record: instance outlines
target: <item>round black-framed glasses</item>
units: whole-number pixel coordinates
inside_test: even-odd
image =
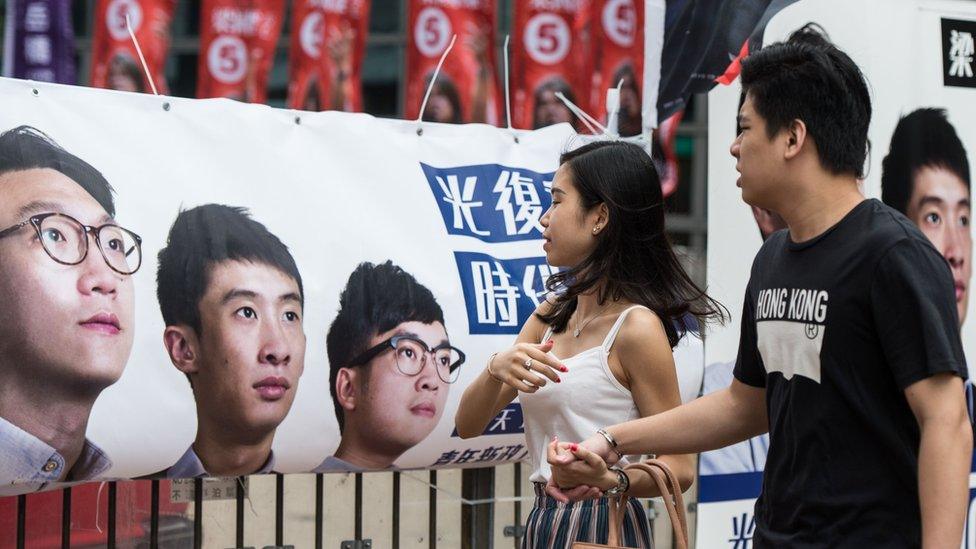
[[[364,365],[382,353],[391,349],[395,351],[396,364],[399,371],[407,376],[418,376],[427,363],[427,357],[431,356],[434,361],[435,369],[439,378],[446,383],[451,384],[458,380],[460,366],[465,362],[465,354],[460,350],[446,343],[437,346],[432,349],[423,341],[416,337],[407,335],[398,335],[387,339],[365,351],[349,362],[349,367]]]
[[[140,268],[142,260],[141,237],[129,230],[112,223],[107,223],[97,227],[84,224],[69,215],[61,213],[50,212],[34,215],[20,223],[0,231],[0,239],[10,236],[28,225],[32,226],[44,250],[51,259],[58,263],[66,265],[78,265],[84,261],[89,251],[89,240],[88,235],[92,235],[105,262],[114,271],[123,275],[132,275]]]

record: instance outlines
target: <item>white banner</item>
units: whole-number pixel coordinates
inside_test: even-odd
[[[891,147],[905,147],[905,133],[892,144],[894,131],[900,119],[925,107],[945,109],[946,118],[965,148],[969,164],[973,166],[976,128],[971,122],[976,111],[976,80],[973,76],[973,37],[976,32],[976,7],[972,2],[958,1],[823,0],[798,2],[783,9],[769,22],[763,39],[766,44],[786,39],[794,31],[812,21],[823,27],[832,42],[850,55],[863,71],[871,91],[874,111],[869,133],[871,147],[863,190],[868,197],[881,198],[882,162]],[[763,242],[759,233],[765,220],[742,201],[729,145],[733,142],[740,89],[739,82],[714,89],[709,96],[709,199],[708,286],[712,295],[730,308],[733,323],[710,335],[706,349],[705,392],[729,384],[737,351],[743,298],[753,258]],[[721,451],[702,454],[700,474],[698,537],[700,546],[745,549],[751,546],[754,499],[758,494],[768,441],[760,437]],[[966,227],[952,237],[935,244],[949,260],[966,306],[960,308],[969,319],[962,325],[963,343],[968,357],[976,350],[976,322],[972,321],[974,304],[969,296],[972,254],[968,202],[965,210],[966,224],[954,218],[946,220]],[[898,170],[890,167],[888,177],[892,191],[897,186]],[[976,547],[972,533],[967,533],[967,547]],[[940,125],[933,117],[929,114],[926,123]],[[968,181],[963,198],[969,200]]]
[[[551,202],[548,190],[561,152],[580,143],[568,124],[518,134],[485,125],[452,126],[377,119],[363,114],[279,110],[221,99],[193,100],[3,80],[0,92],[6,106],[0,120],[0,154],[0,247],[6,276],[0,284],[6,312],[0,315],[0,386],[0,496],[98,478],[233,476],[262,472],[285,473],[486,466],[523,459],[527,454],[518,402],[505,409],[478,439],[462,440],[454,435],[454,413],[464,388],[481,371],[490,353],[511,345],[519,329],[543,297],[550,269],[543,254],[539,220]],[[689,340],[678,351],[684,392],[693,395],[700,383],[703,354],[699,340]],[[135,265],[136,238],[110,224],[141,236],[141,268],[130,276],[119,273]],[[114,217],[104,215],[110,209],[98,171],[114,189]]]
[[[85,389],[85,396],[97,395],[85,430],[84,406],[74,406],[75,416],[56,423],[77,445],[83,436],[103,451],[112,464],[95,477],[132,477],[169,472],[185,455],[198,434],[198,399],[222,399],[199,408],[223,422],[224,430],[193,447],[224,443],[245,447],[249,436],[263,442],[273,436],[273,461],[265,460],[260,469],[288,473],[314,470],[335,452],[341,438],[331,395],[326,339],[339,308],[339,296],[358,264],[392,262],[430,291],[443,313],[445,330],[414,331],[430,348],[448,342],[466,355],[456,383],[448,384],[427,372],[411,378],[388,364],[386,384],[373,360],[366,392],[345,413],[350,456],[339,469],[483,466],[521,459],[525,454],[520,411],[516,404],[489,426],[491,435],[465,442],[452,435],[454,413],[466,383],[479,373],[490,353],[508,345],[537,302],[549,271],[542,251],[538,220],[551,201],[546,189],[561,153],[576,136],[567,124],[519,135],[487,126],[425,125],[420,136],[416,124],[336,112],[302,113],[222,100],[191,100],[0,80],[0,94],[6,106],[0,117],[0,130],[28,125],[46,134],[62,148],[100,171],[115,190],[116,223],[142,236],[142,267],[131,278],[135,314],[118,311],[116,324],[132,319],[110,345],[125,348],[125,338],[135,338],[120,377],[113,384],[111,372]],[[269,367],[257,345],[245,346],[220,374],[197,375],[194,389],[164,348],[164,325],[157,296],[157,257],[179,212],[210,203],[242,207],[288,248],[304,283],[304,372],[297,347],[274,351],[292,357],[289,366]],[[38,414],[0,414],[0,462],[35,466],[37,441],[56,451]],[[0,464],[4,495],[48,486],[44,460],[34,478]],[[53,362],[38,369],[35,376],[58,372],[64,385],[84,383],[84,368],[65,365],[35,349],[23,355]],[[280,425],[265,408],[281,394],[294,400]],[[31,225],[0,241],[4,253],[30,240]],[[33,364],[3,364],[4,385],[34,368]],[[63,303],[82,309],[94,307],[68,283]],[[92,262],[68,268],[34,252],[40,269],[56,267],[68,273]],[[377,300],[398,298],[379,286],[365,289]],[[16,207],[1,214],[7,226],[22,222]],[[56,202],[42,183],[33,200]],[[0,175],[5,197],[18,175]],[[221,351],[202,337],[199,342],[204,353]],[[245,376],[243,389],[220,381]],[[209,367],[219,367],[217,357],[196,357]],[[259,420],[249,416],[248,407],[271,415]],[[204,337],[209,329],[207,311],[200,311]],[[51,346],[69,348],[77,343],[50,341]],[[42,403],[39,410],[61,410],[52,403]],[[270,387],[281,376],[288,389]],[[53,202],[38,209],[53,211],[61,206]],[[369,327],[362,315],[353,321]],[[85,480],[84,474],[61,478]],[[393,360],[393,351],[378,357]],[[89,255],[98,255],[93,241]]]

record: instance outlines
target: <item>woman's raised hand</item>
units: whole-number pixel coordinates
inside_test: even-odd
[[[490,359],[487,366],[489,374],[497,380],[521,392],[534,393],[541,387],[546,385],[548,379],[557,383],[561,381],[557,372],[567,372],[568,368],[557,359],[548,353],[552,349],[553,343],[551,339],[542,344],[518,343],[506,350],[498,353]]]

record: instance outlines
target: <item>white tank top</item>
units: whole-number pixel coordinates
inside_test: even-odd
[[[546,460],[547,446],[555,435],[563,442],[579,442],[593,435],[598,429],[639,418],[639,413],[630,391],[615,378],[608,364],[608,356],[617,334],[629,312],[644,306],[636,305],[622,311],[601,345],[585,350],[571,357],[559,359],[568,367],[568,372],[560,374],[561,383],[549,383],[534,393],[519,393],[519,399],[523,410],[524,428],[532,469],[530,480],[534,482],[547,482],[550,477],[550,466]],[[550,326],[542,340],[546,341],[553,331]]]

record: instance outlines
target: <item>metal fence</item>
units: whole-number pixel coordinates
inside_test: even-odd
[[[178,492],[168,480],[121,481],[78,486],[57,492],[0,498],[0,515],[16,499],[16,526],[6,539],[0,531],[0,548],[94,547],[127,548],[276,547],[362,549],[385,548],[462,548],[469,549],[519,547],[524,523],[533,497],[521,463],[484,469],[353,474],[279,475],[233,479],[240,488],[226,501],[207,499],[207,481],[198,478],[188,482],[192,487],[192,504],[175,514],[171,506]],[[656,515],[653,503],[647,502],[657,548],[671,547],[671,533],[666,515]],[[140,489],[140,498],[123,495]],[[139,511],[133,522],[133,506]],[[448,478],[438,483],[439,476]]]

